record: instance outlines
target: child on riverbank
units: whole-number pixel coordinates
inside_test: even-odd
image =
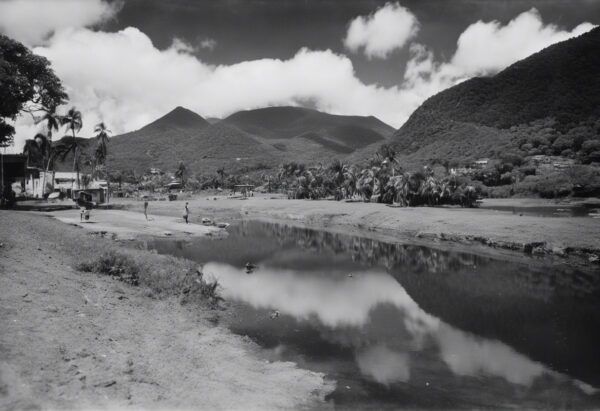
[[[188,223],[189,211],[188,206],[188,202],[186,202],[185,205],[183,217],[186,223],[187,225]]]

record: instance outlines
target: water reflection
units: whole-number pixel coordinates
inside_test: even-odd
[[[600,395],[597,390],[599,374],[598,279],[570,270],[556,270],[497,260],[465,253],[449,252],[413,245],[383,243],[372,240],[271,224],[248,222],[230,228],[228,238],[187,242],[162,241],[147,244],[161,252],[186,257],[204,264],[204,273],[219,280],[225,299],[242,303],[231,326],[235,333],[250,335],[265,347],[269,358],[295,361],[302,367],[324,372],[338,381],[338,389],[332,396],[336,403],[368,406],[461,407],[499,406],[587,408],[600,405]],[[245,274],[244,265],[249,261],[259,266],[251,275]],[[273,309],[280,312],[278,319],[269,318]]]
[[[431,348],[424,342],[432,340],[439,350],[440,359],[457,375],[468,376],[490,375],[500,377],[513,384],[531,385],[535,378],[550,371],[540,364],[532,361],[501,342],[476,337],[457,329],[422,310],[393,277],[384,272],[374,270],[355,272],[349,278],[346,272],[311,272],[276,269],[262,265],[254,274],[249,275],[239,268],[221,263],[208,263],[204,268],[206,274],[215,278],[220,282],[225,298],[244,302],[256,309],[277,310],[297,321],[318,320],[313,326],[335,329],[343,328],[346,335],[366,333],[377,340],[385,340],[386,344],[411,350],[413,354],[418,350],[425,350]],[[359,349],[356,355],[356,360],[361,371],[366,375],[383,384],[400,381],[407,381],[410,375],[409,352],[398,351],[383,344],[370,345],[359,339],[355,343]],[[384,329],[375,331],[378,315],[388,317],[381,324]],[[394,307],[393,312],[381,310],[383,306]],[[393,326],[392,335],[381,335]]]
[[[255,308],[278,309],[281,313],[290,315],[299,320],[305,320],[315,315],[323,325],[334,327],[347,326],[362,326],[368,321],[370,311],[378,305],[387,303],[392,304],[402,311],[406,321],[430,321],[436,324],[437,320],[423,312],[409,296],[395,279],[385,272],[377,271],[354,272],[351,278],[347,276],[348,272],[330,272],[324,273],[278,269],[261,266],[251,276],[233,266],[220,263],[209,263],[204,266],[205,275],[215,277],[222,286],[225,298],[240,300],[251,305]]]
[[[387,385],[394,382],[407,382],[410,377],[409,354],[404,352],[396,352],[390,349],[384,344],[379,344],[365,349],[357,353],[356,357],[356,361],[360,370],[364,375],[372,378],[376,381],[382,384]]]

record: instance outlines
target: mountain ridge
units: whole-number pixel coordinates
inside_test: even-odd
[[[523,156],[540,154],[553,155],[578,156],[585,162],[589,153],[578,153],[585,141],[600,138],[600,76],[596,75],[600,63],[600,28],[596,28],[580,36],[558,43],[515,63],[493,76],[473,78],[441,92],[427,99],[394,134],[392,140],[396,149],[408,160],[425,162],[434,158],[472,159],[476,157],[497,156],[501,151],[512,150]],[[571,130],[579,128],[580,132],[576,137]]]
[[[156,120],[137,130],[112,137],[110,141],[108,163],[109,168],[122,170],[133,169],[140,174],[152,166],[174,171],[179,161],[184,161],[191,172],[212,172],[221,167],[240,172],[260,168],[272,168],[284,162],[297,161],[311,164],[358,153],[366,148],[387,141],[395,129],[373,117],[331,115],[310,109],[282,106],[243,111],[233,114],[225,119],[211,123],[191,110],[178,107]]]

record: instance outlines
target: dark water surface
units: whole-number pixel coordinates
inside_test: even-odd
[[[507,212],[517,215],[522,215],[542,217],[577,217],[600,218],[600,210],[598,207],[574,206],[567,205],[555,206],[519,206],[497,205],[486,205],[485,203],[480,207],[483,209]]]
[[[507,262],[465,253],[443,251],[420,246],[383,243],[368,239],[260,222],[244,222],[228,228],[229,236],[220,240],[200,239],[191,241],[157,240],[146,245],[160,252],[188,258],[203,264],[205,275],[216,278],[222,286],[221,294],[237,307],[230,328],[236,333],[249,336],[263,346],[267,359],[295,361],[302,368],[323,372],[338,385],[329,398],[338,408],[412,408],[416,407],[449,408],[515,407],[520,408],[598,408],[600,404],[600,298],[597,275],[525,263]],[[244,267],[247,261],[259,266],[252,274],[247,274]]]

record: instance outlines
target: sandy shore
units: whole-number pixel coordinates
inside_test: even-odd
[[[216,195],[207,195],[188,200],[191,213],[190,221],[199,222],[202,217],[226,219],[259,219],[370,237],[383,240],[401,241],[427,245],[434,243],[441,246],[467,248],[476,252],[509,255],[534,255],[538,258],[545,257],[567,264],[576,264],[584,269],[597,267],[595,262],[600,256],[600,219],[586,218],[521,216],[510,212],[487,209],[441,208],[393,208],[380,204],[327,201],[290,200],[263,195],[243,200]],[[184,201],[167,202],[150,202],[149,211],[151,215],[163,215],[178,216],[183,208]],[[119,204],[133,211],[142,211],[143,202],[127,199],[118,199]],[[527,201],[517,200],[518,206],[527,206]],[[533,201],[531,205],[538,206],[543,202]]]
[[[153,409],[284,409],[328,406],[322,400],[332,387],[320,374],[300,369],[291,363],[269,362],[259,358],[259,348],[247,339],[234,335],[222,326],[215,325],[216,312],[198,306],[182,305],[176,297],[154,297],[148,288],[130,286],[105,276],[77,271],[73,267],[95,249],[118,248],[118,243],[36,213],[0,211],[0,391],[0,409]],[[133,250],[159,262],[166,257],[139,250]]]
[[[197,224],[186,224],[181,217],[162,216],[158,215],[150,216],[147,220],[142,213],[120,210],[92,210],[89,220],[81,221],[79,210],[63,210],[47,214],[65,223],[80,227],[95,233],[107,234],[116,239],[127,240],[134,239],[140,236],[169,237],[219,236],[225,231],[216,227]]]

